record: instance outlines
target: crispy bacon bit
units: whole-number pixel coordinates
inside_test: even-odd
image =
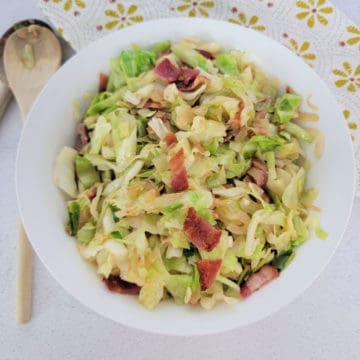
[[[212,60],[214,59],[214,55],[210,52],[206,50],[200,49],[194,49],[206,58]]]
[[[245,284],[241,287],[240,292],[241,296],[245,298],[249,296],[254,292],[258,290],[263,286],[272,280],[278,277],[279,273],[277,269],[273,266],[269,265],[264,265],[259,271],[253,274],[246,280]]]
[[[295,93],[294,89],[290,86],[286,86],[286,93],[292,94]]]
[[[251,162],[253,166],[249,169],[247,173],[254,181],[259,187],[262,187],[266,185],[268,178],[268,169],[266,164],[262,161],[258,159],[255,159]]]
[[[180,149],[170,160],[169,162],[171,175],[171,187],[173,191],[183,191],[187,189],[188,187],[187,171],[186,170],[184,160],[184,153],[183,149]]]
[[[76,126],[77,137],[75,145],[75,149],[81,152],[81,151],[84,147],[89,141],[89,137],[88,132],[86,125],[82,122]]]
[[[248,172],[248,173],[257,185],[261,187],[266,185],[267,179],[267,174],[261,170],[255,167],[252,167]]]
[[[179,90],[184,91],[192,91],[199,83],[194,84],[200,72],[198,69],[194,69],[186,67],[182,67],[180,70],[180,74],[176,84]],[[202,82],[204,82],[203,79]]]
[[[99,76],[99,92],[101,92],[105,91],[107,86],[108,80],[108,76],[106,74],[102,73],[100,73]]]
[[[166,143],[168,148],[169,148],[173,145],[177,143],[177,139],[175,134],[170,132],[165,135],[164,140]]]
[[[133,283],[128,282],[121,279],[120,276],[112,275],[110,275],[107,279],[103,277],[103,281],[106,285],[109,290],[115,292],[122,294],[137,295],[140,291],[140,287],[137,285]]]
[[[257,112],[257,113],[254,120],[253,126],[255,134],[259,134],[267,136],[269,135],[270,122],[269,121],[267,118],[267,111],[263,110],[264,111]]]
[[[166,58],[156,65],[154,70],[155,74],[163,80],[169,83],[175,82],[178,78],[180,74],[180,69],[173,64],[172,64],[168,58]]]
[[[182,86],[181,84],[179,88],[179,83],[178,86],[179,90],[185,92],[189,92],[194,90],[200,85],[205,84],[209,84],[210,82],[210,80],[204,76],[200,75],[196,77],[196,79],[187,86],[185,87],[180,87]]]
[[[261,160],[257,158],[254,158],[252,161],[252,165],[261,170],[265,172],[268,172],[268,169],[266,163]]]
[[[245,107],[245,105],[243,101],[240,101],[238,105],[238,110],[235,115],[233,119],[231,119],[228,123],[230,127],[232,130],[233,134],[237,132],[241,129],[241,125],[240,121],[241,117],[241,114]]]
[[[195,79],[200,73],[201,72],[197,69],[194,69],[186,67],[182,67],[180,70],[180,78],[179,80],[183,81],[185,85],[187,85],[191,82],[195,80]]]
[[[200,280],[201,290],[204,291],[211,287],[221,266],[222,260],[220,259],[208,259],[206,260],[200,260],[196,262],[197,268],[199,272],[200,278]]]
[[[90,201],[91,201],[96,197],[97,191],[97,186],[94,186],[87,191],[87,196]]]
[[[244,182],[252,182],[252,178],[248,175],[245,175],[245,177],[243,179]]]
[[[183,227],[183,231],[184,231],[186,235],[195,246],[201,249],[206,251],[210,251],[214,249],[219,242],[221,235],[221,231],[217,229],[210,224],[200,216],[197,214],[195,209],[191,207],[188,211]]]

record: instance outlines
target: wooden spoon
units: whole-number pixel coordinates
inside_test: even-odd
[[[0,119],[1,119],[12,97],[12,94],[9,88],[8,82],[7,80],[3,63],[3,53],[6,41],[11,35],[13,33],[19,29],[25,27],[32,25],[37,25],[49,28],[50,29],[49,25],[42,21],[37,19],[27,19],[19,21],[14,24],[4,33],[0,39]]]
[[[40,91],[60,65],[62,56],[60,43],[54,34],[47,28],[36,25],[32,25],[20,29],[13,33],[6,42],[3,56],[4,66],[9,85],[15,97],[20,108],[23,120],[25,119],[35,99]],[[19,323],[25,323],[29,321],[31,317],[31,302],[32,258],[31,247],[21,223],[19,229],[18,248],[17,271],[16,321]]]

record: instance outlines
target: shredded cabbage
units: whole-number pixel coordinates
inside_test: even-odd
[[[314,188],[306,189],[308,161],[303,147],[314,142],[316,155],[320,154],[325,143],[320,131],[301,127],[301,95],[294,93],[282,93],[279,84],[265,75],[249,58],[248,54],[234,50],[223,52],[219,44],[188,38],[173,44],[167,40],[154,45],[149,50],[137,48],[122,51],[118,57],[111,60],[106,90],[95,94],[82,120],[87,132],[78,140],[85,141],[80,152],[65,146],[55,161],[54,182],[70,199],[67,205],[68,218],[67,231],[75,237],[81,257],[95,265],[100,277],[118,276],[124,281],[139,286],[139,302],[151,310],[164,299],[171,298],[178,304],[198,304],[209,310],[218,302],[235,303],[241,298],[240,291],[249,276],[268,264],[283,272],[296,255],[296,248],[306,241],[313,230],[319,239],[325,239],[327,234],[311,210],[320,210],[314,203],[317,192]],[[205,250],[186,229],[195,226],[192,232],[201,237],[215,234],[217,241],[213,248]],[[216,273],[204,273],[207,264],[220,264]],[[198,215],[189,225],[190,209]],[[171,67],[163,75],[160,64]],[[199,261],[206,265],[203,269],[198,267]]]

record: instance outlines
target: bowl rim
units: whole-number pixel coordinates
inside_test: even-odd
[[[127,34],[131,35],[134,28],[139,29],[141,28],[148,29],[154,24],[158,25],[159,23],[164,25],[174,22],[183,22],[203,24],[205,27],[213,25],[233,27],[234,31],[242,27],[242,31],[254,33],[276,47],[283,47],[295,61],[299,60],[293,53],[282,44],[266,35],[245,27],[233,24],[220,20],[201,18],[176,17],[146,21],[123,29],[119,31],[112,32],[90,43],[85,47],[65,62],[61,67],[51,78],[40,92],[27,115],[27,119],[31,118],[34,110],[51,83],[56,78],[63,68],[71,67],[76,58],[82,53],[87,51],[94,50],[106,39],[115,38],[119,36],[123,36]],[[112,318],[109,314],[99,311],[99,308],[84,300],[78,293],[74,293],[62,278],[59,278],[41,253],[41,249],[31,239],[31,233],[28,237],[33,249],[51,275],[66,291],[69,294],[83,305],[100,315],[124,326],[143,331],[157,334],[181,336],[194,336],[220,333],[232,330],[240,326],[233,324],[219,328],[208,328],[200,332],[193,332],[189,329],[178,331],[166,331],[154,327],[134,325],[128,322],[121,322]],[[341,241],[348,226],[351,215],[354,202],[356,181],[355,172],[355,156],[353,150],[351,153],[351,200],[347,207],[346,221],[338,239],[330,254],[322,261],[318,271],[309,278],[306,285],[291,293],[286,300],[273,307],[268,311],[255,316],[252,320],[242,325],[244,327],[255,323],[272,315],[291,303],[301,295],[306,289],[310,287],[323,271],[333,257]],[[28,234],[30,219],[24,217],[23,203],[20,194],[20,180],[19,175],[25,135],[31,125],[30,121],[26,121],[21,133],[21,137],[18,146],[16,158],[15,183],[16,196],[20,217],[26,232]],[[334,95],[330,90],[327,85],[313,69],[310,69],[316,77],[318,82],[322,83],[327,90],[329,96],[338,110],[340,111],[338,103]]]

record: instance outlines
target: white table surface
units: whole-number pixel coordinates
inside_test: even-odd
[[[246,328],[214,336],[194,337],[170,337],[153,335],[127,328],[105,319],[90,311],[65,292],[50,276],[38,259],[34,258],[34,280],[33,319],[28,325],[19,326],[15,324],[15,268],[17,229],[17,210],[14,185],[14,168],[17,144],[20,136],[21,124],[19,111],[13,101],[0,123],[0,172],[1,176],[0,199],[0,360],[75,359],[155,359],[159,360],[196,359],[239,359],[254,360],[261,359],[311,360],[350,360],[360,359],[360,198],[355,201],[352,217],[348,229],[336,254],[317,281],[295,301],[272,316]],[[44,18],[30,0],[0,0],[0,35],[14,22],[29,17]],[[332,1],[359,25],[360,23],[360,0],[336,0]]]

